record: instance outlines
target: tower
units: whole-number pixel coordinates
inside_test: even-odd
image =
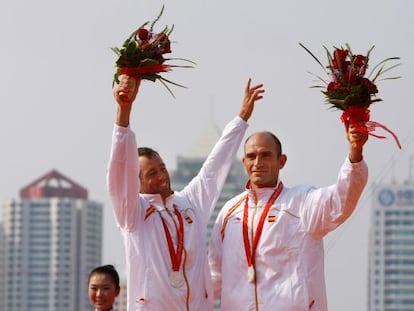
[[[382,184],[375,187],[370,232],[369,259],[368,304],[368,311],[389,311],[394,310],[403,311],[414,310],[414,183],[404,184]]]
[[[88,191],[83,187],[55,170],[53,170],[20,189],[20,199],[13,199],[5,202],[3,210],[5,244],[5,275],[4,282],[5,293],[2,305],[5,311],[68,311],[91,310],[87,295],[87,278],[90,271],[96,266],[101,264],[102,244],[102,204],[88,200]]]

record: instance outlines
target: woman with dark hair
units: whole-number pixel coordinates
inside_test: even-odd
[[[119,275],[115,268],[111,265],[105,265],[94,268],[90,273],[88,280],[88,294],[91,304],[95,307],[95,311],[113,311],[113,306],[115,298],[120,294]]]

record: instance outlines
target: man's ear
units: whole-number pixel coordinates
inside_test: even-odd
[[[285,154],[281,154],[283,155],[280,155],[279,160],[280,165],[280,169],[282,169],[285,165],[287,161],[287,156]]]

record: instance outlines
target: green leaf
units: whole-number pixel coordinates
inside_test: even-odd
[[[165,77],[160,77],[160,80],[164,81],[179,87],[186,88],[187,88],[186,86],[179,84],[164,78]]]
[[[164,78],[160,78],[160,81],[166,88],[173,97],[174,99],[175,97],[175,96],[171,90],[168,86],[164,81],[165,80]]]
[[[394,60],[398,60],[401,58],[397,57],[389,57],[380,62],[375,66],[374,67],[371,71],[368,76],[368,78],[372,76],[372,75],[375,71],[376,70],[381,66],[382,66],[379,71],[380,72],[382,72],[383,67],[384,69],[384,64],[389,61]],[[378,78],[381,73],[378,73],[378,71],[373,80],[372,80],[373,82]]]
[[[169,37],[172,32],[174,28],[174,23],[171,27],[171,29],[167,32],[169,33],[166,33],[168,37]]]
[[[349,55],[351,59],[352,61],[354,57],[354,54],[353,54],[350,46],[347,42],[345,45],[348,51]]]
[[[143,59],[141,62],[141,65],[144,66],[158,65],[160,63],[156,61],[156,60],[148,58],[145,58],[147,59]]]
[[[130,41],[125,50],[125,56],[128,57],[132,56],[138,48],[138,44],[134,41]]]
[[[374,44],[368,51],[366,55],[367,62],[368,62],[370,55],[375,46]]]
[[[150,27],[150,31],[153,32],[153,28],[156,22],[159,20],[163,13],[164,9],[164,5],[163,5],[160,12],[156,18],[151,24]]]
[[[166,61],[172,60],[176,60],[185,61],[191,63],[195,65],[197,65],[195,62],[187,59],[181,58],[165,58]]]
[[[333,67],[333,59],[329,50],[324,46],[322,47],[325,49],[329,65],[329,67],[332,71]],[[327,73],[328,75],[330,74],[328,73]],[[325,70],[326,72],[326,69]]]
[[[121,51],[118,49],[120,48],[114,47],[110,49],[117,54],[119,57],[121,55]]]
[[[319,64],[324,70],[326,73],[326,69],[325,67],[313,53],[307,48],[302,44],[300,42],[299,45],[307,51]]]

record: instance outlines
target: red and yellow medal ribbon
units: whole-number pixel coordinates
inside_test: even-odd
[[[172,265],[172,271],[179,271],[183,252],[184,238],[184,228],[182,216],[175,206],[174,208],[174,212],[179,222],[179,226],[177,229],[177,247],[175,251],[174,244],[172,240],[171,234],[165,221],[162,216],[161,218],[169,250],[170,257]]]
[[[274,192],[273,192],[265,206],[260,218],[256,229],[256,233],[254,235],[253,244],[251,248],[250,241],[248,235],[248,197],[246,197],[245,202],[243,217],[243,234],[244,244],[246,256],[248,267],[254,267],[255,262],[254,262],[257,246],[263,229],[264,223],[270,208],[278,197],[283,189],[283,184],[280,182]]]

